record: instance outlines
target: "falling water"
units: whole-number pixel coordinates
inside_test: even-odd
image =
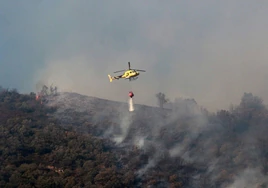
[[[134,107],[133,100],[132,98],[129,98],[129,109],[130,113],[132,111],[134,111]]]

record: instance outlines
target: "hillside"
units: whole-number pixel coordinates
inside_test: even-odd
[[[115,131],[119,134],[125,134],[120,132],[119,128],[124,129],[139,127],[147,130],[145,131],[144,136],[148,136],[149,130],[158,125],[164,124],[165,119],[168,115],[171,116],[171,110],[162,110],[158,108],[142,105],[135,105],[135,112],[128,112],[128,104],[121,102],[117,102],[91,97],[86,96],[75,93],[62,93],[57,96],[47,97],[46,105],[55,107],[57,105],[57,110],[54,115],[59,121],[61,123],[72,125],[72,127],[78,127],[77,132],[82,130],[95,135],[96,136],[110,136],[115,135]],[[96,127],[95,131],[91,129]],[[137,125],[130,126],[135,123]],[[150,122],[149,124],[146,122]]]
[[[29,95],[20,94],[15,91],[2,91],[0,95],[1,149],[1,167],[0,177],[1,187],[52,187],[144,187],[148,186],[159,187],[267,187],[268,157],[268,139],[267,134],[268,112],[261,99],[249,93],[243,94],[240,104],[229,111],[222,110],[214,114],[185,101],[175,104],[175,108],[171,110],[164,110],[159,108],[140,105],[135,105],[135,112],[129,113],[127,104],[71,93],[61,93],[56,96],[49,96],[43,104],[35,100],[34,92]]]

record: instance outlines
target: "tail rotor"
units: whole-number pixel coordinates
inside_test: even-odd
[[[113,79],[109,74],[108,77],[110,81],[111,83]]]

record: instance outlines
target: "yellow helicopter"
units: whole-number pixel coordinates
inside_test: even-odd
[[[114,76],[108,75],[108,77],[110,81],[111,82],[116,79],[122,79],[120,78],[124,79],[122,78],[127,79],[129,79],[129,81],[132,81],[137,79],[140,73],[138,71],[142,72],[146,72],[145,70],[135,69],[131,69],[130,66],[130,62],[128,62],[128,66],[129,68],[127,70],[120,70],[113,73],[123,72],[124,71],[124,74],[118,76]]]

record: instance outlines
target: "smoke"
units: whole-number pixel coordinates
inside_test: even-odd
[[[263,185],[267,184],[268,182],[267,177],[264,176],[260,171],[260,169],[245,169],[241,174],[235,177],[235,181],[229,186],[226,188],[230,188],[247,187],[256,188],[260,187],[264,187]]]
[[[190,182],[195,187],[200,184],[203,177],[208,177],[207,182],[210,186],[221,184],[223,188],[230,184],[230,187],[242,187],[247,184],[253,187],[257,184],[267,183],[263,172],[266,168],[265,159],[265,151],[266,135],[267,129],[264,124],[253,123],[250,129],[244,131],[238,130],[240,126],[246,127],[248,122],[244,121],[243,111],[238,108],[231,114],[227,114],[223,122],[220,115],[209,114],[201,108],[198,105],[193,99],[178,99],[173,103],[172,110],[153,108],[136,104],[135,111],[129,112],[128,103],[121,103],[88,97],[72,93],[63,93],[52,99],[56,101],[52,104],[59,106],[64,105],[65,109],[72,108],[81,114],[74,117],[78,119],[78,129],[81,130],[84,123],[90,123],[90,127],[85,127],[96,130],[90,133],[94,135],[111,139],[117,146],[122,148],[127,151],[131,150],[133,145],[137,147],[142,154],[148,156],[148,161],[136,169],[135,174],[142,179],[150,175],[159,168],[168,173],[168,170],[163,167],[163,161],[170,161],[170,165],[183,164],[180,166],[186,166],[191,163],[193,167],[205,166],[206,170],[197,171],[191,178]],[[72,122],[73,114],[67,114],[68,110],[59,110],[63,114],[56,117],[68,120],[68,124]],[[188,167],[176,167],[174,174],[186,173],[179,171]],[[258,122],[266,122],[258,115],[263,113],[256,112]],[[230,122],[224,122],[231,119],[233,128],[228,128]]]
[[[144,147],[145,143],[145,137],[141,136],[137,136],[134,141],[134,145],[141,149]]]
[[[266,1],[258,2],[247,0],[229,1],[217,1],[208,0],[193,3],[189,1],[172,1],[168,3],[160,1],[140,1],[122,2],[117,0],[110,2],[101,2],[63,0],[55,2],[43,1],[41,6],[35,7],[31,3],[16,4],[5,1],[0,2],[0,7],[4,7],[3,14],[10,24],[1,36],[7,36],[11,39],[1,51],[1,64],[9,74],[0,74],[11,85],[15,83],[24,89],[31,85],[39,87],[43,84],[58,86],[59,91],[70,91],[92,96],[119,101],[124,100],[129,90],[135,91],[135,114],[130,115],[127,107],[120,112],[117,120],[121,131],[118,135],[116,129],[108,129],[106,133],[114,136],[114,140],[119,144],[127,138],[134,122],[142,128],[136,129],[132,135],[135,144],[144,149],[149,148],[146,139],[150,139],[165,146],[170,144],[167,140],[177,134],[184,140],[179,144],[171,144],[172,147],[165,148],[172,157],[181,156],[187,161],[208,161],[212,163],[210,172],[216,174],[225,162],[222,158],[214,157],[218,143],[222,143],[221,136],[222,127],[217,124],[210,125],[207,119],[197,110],[182,107],[168,117],[156,112],[148,113],[140,108],[136,104],[145,104],[152,105],[156,104],[155,94],[161,91],[171,100],[181,96],[188,96],[195,99],[199,104],[210,110],[228,108],[231,103],[238,103],[242,94],[246,91],[251,91],[266,100],[268,95],[266,84],[268,76],[266,72],[268,67],[267,60],[268,40],[266,36],[268,29],[266,20],[268,8]],[[146,69],[147,73],[141,73],[138,80],[134,81],[131,86],[127,80],[116,80],[110,84],[107,75],[117,70],[126,69],[128,60],[133,68]],[[94,115],[92,123],[104,123],[103,117],[107,118],[112,114],[104,104],[100,113]],[[233,144],[229,143],[219,149],[227,154],[231,153]],[[198,143],[203,152],[191,148],[193,143]],[[148,168],[157,163],[157,159],[153,158]],[[162,141],[156,139],[162,131]],[[205,141],[198,142],[200,137],[206,137]],[[142,120],[145,115],[148,121]],[[79,104],[84,108],[84,102]],[[217,136],[213,137],[215,131]]]
[[[109,83],[107,76],[117,70],[126,69],[129,60],[133,68],[146,69],[147,73],[141,73],[138,80],[133,84],[133,90],[136,94],[136,104],[156,105],[156,100],[153,96],[158,92],[164,92],[171,100],[181,96],[189,96],[196,99],[199,104],[211,110],[226,108],[231,104],[237,103],[243,92],[253,92],[267,101],[268,91],[266,86],[267,55],[268,41],[266,36],[268,25],[265,21],[268,8],[266,1],[257,2],[249,0],[227,1],[218,2],[207,0],[201,2],[171,1],[167,3],[160,1],[140,1],[124,2],[117,0],[112,2],[101,2],[61,0],[56,3],[48,1],[37,3],[24,2],[11,3],[7,1],[1,1],[0,6],[4,8],[0,16],[8,21],[9,25],[3,31],[1,36],[7,43],[1,50],[1,63],[10,74],[1,74],[6,81],[5,85],[19,85],[19,89],[25,90],[35,86],[38,81],[52,82],[60,88],[70,91],[75,91],[83,94],[121,101],[124,99],[124,92],[128,91],[129,83],[122,80]],[[4,28],[7,24],[2,21],[0,25]],[[11,39],[6,41],[4,37]]]
[[[117,134],[114,134],[113,139],[116,143],[116,144],[120,144],[124,141],[127,136],[129,132],[129,129],[132,123],[132,115],[130,114],[124,114],[119,118],[120,124],[119,122],[120,130],[120,134],[116,135]]]
[[[154,160],[155,159],[150,159],[148,163],[149,164],[144,165],[146,166],[138,170],[137,174],[139,177],[145,174],[149,169],[154,167],[156,164]]]

